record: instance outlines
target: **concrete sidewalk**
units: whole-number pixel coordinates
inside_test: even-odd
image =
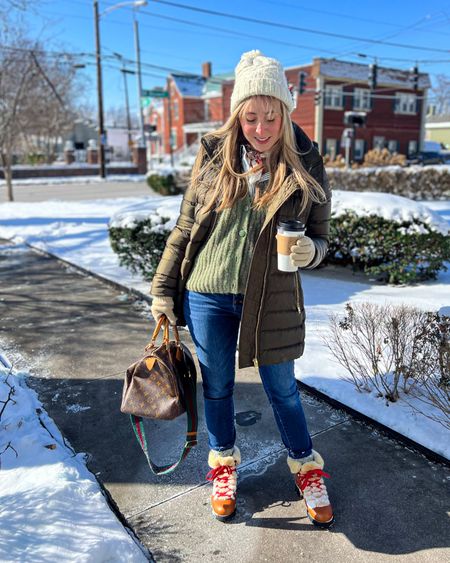
[[[244,563],[268,561],[281,562],[336,562],[365,561],[446,562],[450,560],[449,491],[450,469],[432,461],[308,395],[302,396],[315,447],[324,455],[331,478],[327,483],[336,514],[336,525],[327,532],[311,526],[302,503],[297,500],[273,416],[254,368],[238,371],[236,393],[236,419],[243,463],[240,469],[239,506],[236,518],[228,526],[212,519],[209,506],[210,484],[205,482],[207,443],[199,388],[200,442],[177,473],[157,478],[151,474],[130,427],[128,417],[119,412],[123,375],[128,365],[137,359],[153,329],[147,304],[41,254],[22,247],[0,244],[0,338],[17,367],[31,368],[32,377],[29,383],[39,394],[42,403],[76,451],[88,452],[88,466],[105,486],[130,524],[158,562],[238,561]],[[174,461],[184,440],[184,417],[172,422],[147,421],[148,440],[156,463]],[[184,341],[190,343],[187,333],[183,332]]]

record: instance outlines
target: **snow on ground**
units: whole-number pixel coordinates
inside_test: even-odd
[[[142,182],[146,180],[146,175],[134,174],[127,175],[119,174],[108,174],[107,178],[103,179],[99,175],[91,176],[63,176],[53,177],[21,178],[14,179],[14,188],[23,185],[57,185],[71,183],[78,184],[82,182],[84,184],[91,183],[114,182]],[[5,180],[0,179],[0,188],[4,188],[6,184]]]
[[[65,443],[58,429],[43,408],[34,391],[27,387],[25,380],[28,374],[23,372],[10,373],[10,366],[6,357],[0,353],[0,396],[4,401],[13,387],[12,401],[0,407],[5,408],[0,418],[0,506],[0,558],[1,562],[30,561],[49,561],[104,562],[108,561],[143,562],[148,560],[143,550],[125,529],[110,509],[95,478],[86,468],[82,454],[75,454]]]
[[[450,306],[450,272],[442,272],[436,281],[404,287],[376,285],[360,281],[333,279],[320,272],[304,272],[302,276],[307,314],[307,336],[304,356],[296,362],[296,374],[302,381],[443,455],[450,459],[450,443],[448,430],[424,416],[415,414],[409,406],[402,402],[387,405],[372,394],[361,394],[349,383],[342,379],[345,375],[343,368],[335,362],[321,339],[327,330],[329,314],[343,312],[346,302],[366,301],[382,304],[387,303],[411,305],[430,311]],[[150,196],[143,198],[128,198],[97,200],[81,202],[8,203],[0,205],[0,237],[11,238],[17,242],[26,242],[53,253],[66,260],[126,286],[148,293],[149,284],[119,266],[117,258],[110,248],[107,233],[108,222],[114,215],[114,224],[126,224],[155,212],[170,219],[169,226],[174,224],[180,204],[181,197]],[[395,196],[360,194],[349,198],[341,192],[334,191],[334,211],[348,207],[355,208],[355,200],[359,211],[365,215],[370,208],[379,210],[387,217],[402,220],[406,217],[421,217],[441,230],[445,221],[450,224],[450,202],[428,202],[424,205]]]

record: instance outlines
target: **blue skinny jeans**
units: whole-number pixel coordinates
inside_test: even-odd
[[[236,438],[233,395],[235,380],[235,369],[236,349],[243,302],[243,295],[200,293],[186,290],[184,301],[184,314],[195,345],[202,376],[206,423],[210,448],[220,452],[233,448]],[[263,386],[273,410],[275,419],[283,442],[290,456],[297,459],[309,456],[312,451],[312,444],[294,374],[294,361],[290,361],[272,365],[260,366],[259,371]]]

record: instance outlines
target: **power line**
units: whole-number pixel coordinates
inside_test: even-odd
[[[237,36],[241,36],[247,38],[252,38],[271,43],[284,45],[295,48],[313,50],[317,52],[321,52],[332,55],[344,56],[341,52],[303,45],[291,42],[284,41],[258,35],[243,33],[215,26],[206,25],[188,20],[153,13],[141,9],[140,14],[147,16],[162,19],[192,26],[203,29],[203,33],[205,28]],[[426,59],[426,60],[414,58],[406,59],[408,58],[385,57],[374,54],[369,56],[381,60],[387,60],[399,62],[403,62],[425,64],[436,64],[449,62],[447,59],[443,60],[439,59],[438,60]],[[70,2],[81,5],[86,6],[85,2],[78,0],[70,0]],[[359,56],[356,54],[349,53],[345,55],[354,58]],[[76,15],[79,18],[88,20],[91,18]],[[145,27],[155,27],[144,23],[140,24]],[[124,23],[114,19],[114,23]],[[186,71],[176,71],[179,72],[184,72],[187,74],[193,74]],[[380,40],[372,40],[379,43],[384,43]],[[363,38],[362,41],[369,41]],[[443,50],[445,53],[450,52]],[[164,3],[162,0],[159,3]],[[129,10],[129,8],[123,8]]]
[[[352,21],[358,21],[372,24],[383,25],[400,28],[404,27],[392,22],[378,20],[370,18],[364,18],[339,12],[334,12],[326,10],[297,5],[284,2],[269,0],[258,0],[265,3],[278,6],[283,6],[303,11],[312,12],[341,18],[346,19]],[[435,33],[437,32],[420,29],[420,31],[424,31],[428,33]],[[439,34],[446,35],[450,35],[442,32]],[[445,15],[443,14],[445,20]]]
[[[59,57],[63,56],[72,57],[75,59],[86,58],[95,59],[95,53],[81,52],[48,51],[44,49],[34,48],[29,49],[9,46],[4,45],[0,45],[0,49],[3,49],[31,54],[36,53],[41,53],[53,57]],[[141,65],[154,70],[164,72],[161,76],[149,73],[146,73],[146,75],[164,79],[166,78],[168,73],[186,77],[199,78],[201,75],[163,66],[142,62]],[[102,60],[111,61],[115,61],[117,57],[113,54],[109,55],[102,55]],[[217,77],[214,77],[208,80],[213,83],[220,84],[225,81]],[[136,62],[134,59],[123,57],[123,60],[128,64],[135,66]],[[83,64],[89,65],[93,63],[83,61]],[[113,53],[113,51],[106,47],[105,49]],[[116,66],[117,71],[121,69]],[[68,60],[66,64],[71,64]],[[74,59],[73,64],[76,64]],[[114,68],[110,66],[109,68]]]
[[[245,33],[210,25],[206,26],[200,23],[164,15],[156,14],[144,10],[140,10],[144,15],[185,24],[199,28],[205,29],[205,27],[213,31],[225,32],[225,33],[240,37],[256,39],[268,42],[297,48],[310,50],[316,52],[322,52],[328,54],[335,54],[335,51],[318,47],[313,47],[310,45],[303,45],[296,43],[280,40],[258,35]]]
[[[436,48],[423,46],[405,44],[366,38],[332,32],[321,31],[316,29],[299,27],[288,24],[279,23],[233,14],[211,10],[164,0],[158,0],[158,3],[178,8],[216,16],[230,18],[234,20],[238,20],[282,29],[288,29],[292,31],[298,31],[323,36],[333,37],[341,39],[354,40],[361,42],[386,45],[388,46],[426,51],[450,53],[450,50]],[[143,10],[141,11],[148,13]]]

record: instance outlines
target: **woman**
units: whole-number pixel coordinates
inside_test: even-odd
[[[310,519],[317,525],[328,526],[333,522],[333,514],[323,479],[323,458],[313,449],[294,376],[294,360],[303,354],[305,317],[301,284],[298,273],[280,272],[277,267],[276,227],[279,220],[301,220],[306,226],[305,234],[291,249],[290,259],[297,268],[314,268],[321,262],[327,252],[331,196],[321,156],[304,132],[290,121],[289,114],[295,107],[281,63],[256,51],[243,54],[235,72],[235,84],[231,99],[231,116],[221,128],[203,138],[176,226],[170,236],[152,284],[152,314],[156,320],[165,314],[172,324],[187,324],[195,344],[202,375],[206,422],[210,449],[208,463],[211,468],[208,478],[213,481],[212,508],[217,519],[225,520],[234,515],[236,506],[237,466],[240,462],[240,453],[235,441],[233,392],[235,375],[235,352],[239,334],[239,367],[257,366],[288,454],[287,460],[298,490],[304,499]]]

